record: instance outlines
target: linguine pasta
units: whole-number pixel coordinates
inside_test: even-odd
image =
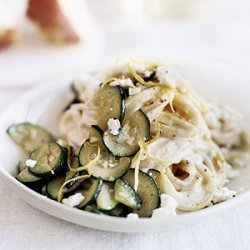
[[[140,170],[145,171],[152,168],[158,170],[160,174],[156,180],[162,193],[170,196],[176,200],[178,211],[192,211],[201,209],[234,196],[236,192],[229,190],[225,187],[231,171],[245,166],[249,159],[250,139],[244,128],[240,115],[224,105],[207,101],[203,99],[184,81],[171,66],[148,62],[131,61],[131,62],[117,66],[84,82],[76,84],[75,88],[81,98],[80,102],[73,105],[63,113],[60,123],[61,138],[78,152],[82,143],[88,139],[88,135],[91,125],[103,124],[102,129],[107,129],[105,123],[102,123],[99,104],[94,102],[99,83],[107,84],[116,79],[130,79],[134,85],[127,86],[126,109],[125,121],[141,108],[148,116],[150,123],[150,140],[138,142],[140,149],[132,158],[131,168],[135,168],[135,174]],[[137,190],[138,180],[135,175],[135,181],[134,189]]]

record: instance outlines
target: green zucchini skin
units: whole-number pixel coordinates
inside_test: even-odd
[[[30,158],[33,160],[37,161],[37,163],[33,168],[29,167],[29,170],[35,175],[39,177],[55,176],[61,173],[62,170],[66,167],[67,163],[67,154],[64,148],[59,145],[60,144],[54,143],[47,143],[45,144],[44,144],[40,147],[32,152]],[[50,153],[52,149],[56,154],[57,155],[54,155],[53,163],[52,161],[50,165],[47,164],[48,159],[47,158],[46,163],[44,163],[46,157],[49,157],[47,153]],[[50,156],[52,155],[51,153]]]
[[[101,190],[102,184],[103,186],[103,182],[100,178],[96,179],[91,178],[90,181],[90,186],[87,188],[81,190],[77,190],[77,192],[82,194],[85,197],[84,200],[76,207],[83,210],[85,206],[95,202]]]
[[[159,207],[160,205],[160,192],[159,188],[153,178],[151,177],[147,174],[139,170],[139,182],[137,191],[136,191],[140,197],[142,201],[142,204],[140,209],[134,210],[134,213],[136,213],[141,217],[150,217],[152,214],[153,210]],[[127,182],[128,182],[130,186],[134,186],[135,171],[136,170],[132,169],[122,178]]]
[[[123,204],[119,203],[115,208],[108,212],[108,215],[118,217],[126,217],[129,212],[130,214],[130,212],[127,207],[126,208]]]
[[[149,140],[150,136],[150,122],[145,112],[141,109],[137,111],[127,119],[121,131],[118,135],[113,135],[108,132],[110,131],[105,131],[103,135],[103,141],[108,150],[115,156],[122,157],[127,157],[135,155],[140,148],[138,144],[139,140],[143,140],[145,141]],[[126,126],[130,129],[126,131]]]
[[[53,136],[45,129],[42,127],[38,125],[29,123],[27,122],[23,122],[25,123],[14,124],[7,128],[7,133],[14,142],[19,145],[25,150],[28,152],[32,152],[33,151],[39,147],[44,143],[53,142],[54,140]]]
[[[103,215],[103,213],[93,206],[89,205],[87,205],[84,210],[85,211],[90,212],[96,214]]]
[[[38,177],[31,173],[27,167],[25,167],[21,172],[20,171],[16,177],[17,180],[26,186],[30,188],[35,191],[40,192],[43,185],[47,183],[50,180],[47,178]]]
[[[65,180],[65,177],[63,176],[58,176],[56,177],[47,184],[46,189],[47,196],[52,199],[57,200],[59,192],[59,191]]]

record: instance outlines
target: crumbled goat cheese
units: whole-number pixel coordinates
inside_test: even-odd
[[[144,72],[144,76],[146,77],[150,77],[150,75],[154,72],[147,70],[145,71]]]
[[[108,124],[108,129],[110,133],[110,134],[114,135],[118,135],[120,131],[121,125],[119,120],[118,119],[110,118],[108,121],[107,126]]]
[[[141,64],[133,63],[132,65],[134,70],[139,73],[143,74],[145,77],[149,77],[152,73],[152,71],[148,70],[147,70],[145,66]]]
[[[160,208],[158,208],[154,210],[153,211],[152,217],[155,218],[161,218],[165,217],[174,216],[177,214],[176,211],[177,205],[178,205],[176,200],[170,196],[166,194],[161,194],[161,203]]]
[[[138,219],[138,214],[134,213],[130,213],[127,215],[127,219],[129,219],[133,220]]]
[[[177,71],[171,67],[162,66],[158,66],[156,70],[156,76],[159,81],[160,82],[169,86],[175,88],[177,84],[177,81],[179,78]]]
[[[116,79],[110,83],[110,86],[120,86],[126,88],[130,87],[134,87],[134,85],[131,79],[130,78],[126,78],[124,79]]]
[[[109,179],[109,181],[114,181],[116,179],[112,176],[110,176]]]
[[[29,159],[27,160],[26,161],[26,166],[31,168],[36,167],[34,166],[38,163],[37,162],[36,160]]]
[[[141,92],[141,87],[129,87],[129,94],[130,96],[135,95]]]
[[[236,191],[230,190],[226,187],[218,187],[216,191],[212,200],[213,203],[217,203],[225,201],[234,197],[235,195],[236,197]]]
[[[68,197],[69,198],[64,198],[62,201],[63,204],[68,206],[73,207],[77,206],[83,201],[85,197],[80,193],[77,193],[73,195]]]

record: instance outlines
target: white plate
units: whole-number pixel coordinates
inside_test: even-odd
[[[25,158],[24,153],[8,137],[5,132],[7,127],[14,122],[21,122],[27,120],[34,122],[38,122],[49,129],[56,134],[57,131],[56,126],[60,113],[67,104],[67,101],[70,96],[68,83],[59,82],[55,85],[50,83],[44,84],[28,92],[13,103],[7,106],[0,118],[0,176],[13,191],[33,206],[49,214],[64,220],[69,221],[84,226],[108,231],[131,232],[140,232],[169,230],[176,227],[195,223],[218,213],[232,206],[238,206],[239,202],[243,202],[250,193],[250,168],[246,168],[229,186],[237,191],[240,187],[244,187],[246,191],[240,194],[235,198],[217,205],[198,211],[179,215],[171,218],[130,220],[122,218],[118,218],[98,215],[65,206],[43,196],[26,187],[20,183],[13,177],[16,173],[16,166],[18,161]],[[203,90],[203,93],[208,93],[222,97],[222,101],[225,101],[242,111],[248,121],[250,121],[250,114],[247,109],[250,105],[250,98],[246,98],[249,94],[250,88],[244,80],[241,74],[231,74],[230,66],[218,64],[210,66],[199,63],[191,63],[182,62],[178,64],[184,75],[188,75],[193,81],[198,88]],[[240,79],[242,81],[235,81]]]

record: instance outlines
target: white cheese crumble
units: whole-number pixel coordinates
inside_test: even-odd
[[[160,218],[173,216],[177,215],[176,211],[177,205],[178,205],[176,200],[170,196],[166,194],[161,194],[161,203],[160,208],[158,208],[154,210],[153,211],[152,217],[155,218]]]
[[[230,190],[226,187],[218,187],[216,191],[212,200],[213,203],[217,203],[225,201],[232,198],[236,196],[236,191]]]
[[[80,193],[77,193],[73,195],[68,197],[69,198],[64,198],[62,201],[63,204],[68,206],[73,207],[77,206],[83,201],[85,197]]]
[[[138,219],[138,217],[139,219],[138,214],[134,213],[130,213],[127,215],[127,219],[134,220]]]
[[[141,90],[141,87],[129,87],[129,94],[130,96],[135,95],[141,92],[142,88]]]
[[[36,167],[34,166],[38,163],[37,162],[36,160],[28,159],[26,161],[26,166],[31,168]]]
[[[120,131],[121,125],[119,120],[118,119],[110,118],[107,123],[109,132],[110,132],[110,134],[114,135],[118,135]]]
[[[133,66],[133,69],[137,72],[142,74],[146,77],[149,77],[152,73],[152,71],[148,70],[145,66],[141,64],[134,63],[130,66]]]
[[[134,85],[131,79],[130,78],[127,78],[123,79],[116,79],[110,83],[110,86],[120,86],[124,88],[134,87]]]
[[[158,66],[156,70],[156,76],[160,83],[165,84],[171,87],[175,88],[177,85],[177,81],[179,78],[177,71],[174,68],[170,67],[162,66]]]

